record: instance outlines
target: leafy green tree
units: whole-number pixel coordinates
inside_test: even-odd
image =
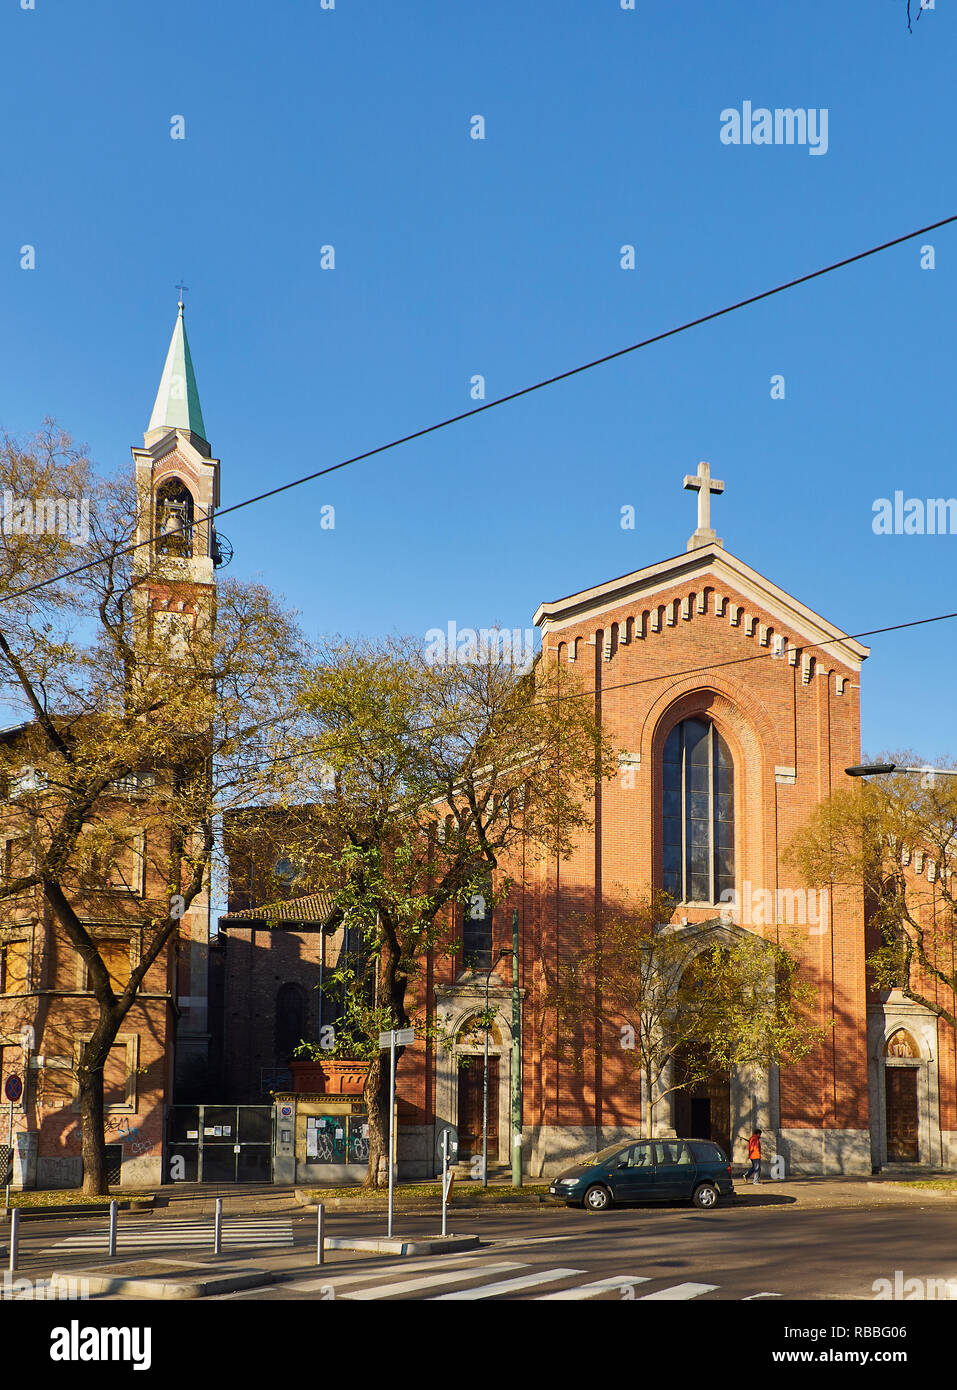
[[[882,990],[898,989],[906,997],[957,1028],[957,968],[957,883],[953,874],[957,841],[957,778],[926,764],[919,773],[898,772],[854,780],[820,804],[790,845],[789,856],[807,882],[829,882],[863,892],[871,948],[867,960],[875,983]],[[881,754],[878,763],[920,767],[919,760],[911,753]]]
[[[563,953],[546,999],[556,1012],[556,1027],[562,1053],[584,1067],[588,1048],[613,1047],[626,1067],[642,1076],[642,1126],[645,1137],[654,1136],[657,1109],[671,1093],[692,1089],[716,1070],[748,1065],[786,1065],[806,1055],[824,1034],[807,1019],[814,989],[798,982],[796,957],[775,943],[715,920],[688,927],[671,926],[674,904],[668,894],[654,893],[644,900],[630,901],[626,895],[603,910],[600,933],[596,934],[593,921],[581,917],[562,924]]]
[[[301,696],[306,728],[298,799],[311,809],[290,819],[290,842],[316,882],[334,891],[337,904],[363,943],[358,962],[349,965],[350,1020],[369,1039],[414,1020],[417,982],[428,952],[452,954],[460,944],[455,910],[481,889],[495,906],[509,894],[514,863],[546,853],[568,856],[577,833],[588,824],[588,808],[596,779],[612,775],[616,761],[594,718],[593,702],[572,676],[542,662],[524,672],[492,650],[469,662],[433,662],[411,638],[377,642],[338,641],[327,644],[305,682]],[[370,1126],[369,1185],[378,1186],[387,1170],[388,1053],[375,1051],[365,1090]]]

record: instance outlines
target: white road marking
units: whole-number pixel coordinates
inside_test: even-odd
[[[479,1275],[498,1273],[516,1269],[527,1268],[526,1264],[512,1261],[441,1272],[397,1282],[377,1285],[345,1294],[344,1298],[351,1300],[372,1300],[386,1298],[427,1288],[472,1280]]]
[[[146,1226],[119,1225],[117,1232],[117,1250],[124,1253],[163,1249],[173,1246],[206,1246],[212,1249],[214,1238],[213,1222],[185,1222]],[[224,1220],[222,1228],[223,1247],[251,1246],[291,1246],[294,1242],[292,1225],[290,1221],[277,1222],[269,1217],[261,1220]],[[93,1251],[106,1253],[108,1244],[107,1233],[105,1229],[69,1236],[55,1243],[54,1248],[60,1251]]]
[[[705,1293],[712,1292],[720,1286],[690,1282],[686,1282],[643,1296],[640,1301],[676,1301],[693,1299]]]
[[[335,1289],[394,1274],[405,1274],[425,1270],[444,1269],[470,1263],[485,1252],[475,1251],[470,1254],[457,1254],[404,1261],[400,1264],[391,1264],[342,1275],[331,1273],[325,1277],[286,1283],[282,1281],[267,1287],[280,1287],[292,1293],[304,1293],[319,1292],[331,1286]],[[215,1296],[218,1300],[260,1296],[263,1284],[252,1289],[224,1295]]]
[[[640,1276],[621,1276],[602,1279],[568,1289],[537,1296],[536,1301],[575,1301],[594,1298],[613,1289],[631,1288],[638,1284],[649,1281],[648,1277]]]
[[[761,1292],[748,1296],[739,1301],[750,1301],[756,1299],[781,1297],[781,1293],[769,1292]]]
[[[430,1301],[444,1301],[479,1300],[562,1279],[585,1273],[582,1269],[557,1268],[534,1275],[529,1275],[484,1286],[479,1286],[473,1289],[440,1295]]]

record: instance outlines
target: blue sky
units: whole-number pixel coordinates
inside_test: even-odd
[[[952,213],[955,15],[942,3],[907,33],[904,0],[774,0],[748,8],[712,0],[620,8],[620,0],[411,0],[334,0],[229,1],[38,0],[32,12],[6,0],[0,13],[3,142],[0,376],[0,426],[26,434],[50,414],[108,471],[124,466],[146,427],[175,315],[175,283],[185,279],[188,329],[210,443],[221,460],[224,505],[467,408],[474,374],[494,397]],[[954,273],[957,227],[931,233],[937,268],[921,270],[920,240],[223,520],[239,577],[261,576],[300,610],[309,632],[418,633],[443,625],[528,627],[537,604],[680,552],[694,526],[694,500],[680,484],[703,458],[728,485],[713,518],[730,551],[851,633],[953,609],[955,536],[875,536],[871,523],[875,498],[954,496]],[[864,748],[912,747],[927,759],[957,754],[951,721],[955,622],[874,638],[863,686]],[[752,105],[828,110],[828,148],[722,144],[720,112]],[[335,531],[318,528],[321,505],[336,506]],[[621,245],[636,246],[636,270],[620,269]],[[20,269],[20,246],[36,246],[36,269]],[[335,246],[335,270],[320,269],[320,247]],[[771,375],[784,375],[786,399],[771,400]],[[619,526],[624,504],[637,507],[635,530]],[[469,138],[473,115],[485,117],[486,139]],[[185,117],[186,139],[169,138],[174,115]]]

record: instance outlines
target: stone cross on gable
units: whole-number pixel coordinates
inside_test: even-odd
[[[711,477],[710,466],[708,462],[699,462],[696,475],[685,475],[684,489],[698,491],[698,520],[697,529],[688,541],[687,550],[691,550],[708,545],[723,545],[723,541],[717,535],[711,526],[710,511],[710,499],[712,493],[718,494],[724,491],[725,486],[724,482]]]

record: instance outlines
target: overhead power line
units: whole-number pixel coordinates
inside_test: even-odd
[[[582,364],[538,381],[463,412],[451,416],[326,467],[301,476],[216,511],[216,518],[230,514],[411,442],[623,357],[858,262],[957,221],[955,214],[879,244],[745,298]],[[0,603],[24,597],[43,588],[89,570],[105,561],[96,559],[36,583],[0,596]],[[155,537],[151,536],[110,555],[111,560],[153,543]],[[213,512],[205,512],[195,525],[212,517]]]

